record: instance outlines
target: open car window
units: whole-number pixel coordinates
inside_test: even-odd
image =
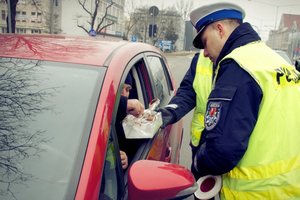
[[[147,58],[147,62],[149,66],[149,70],[154,84],[153,83],[156,98],[160,99],[161,105],[167,105],[171,97],[171,90],[173,90],[170,78],[165,65],[161,58],[157,56],[152,55],[148,55]]]
[[[122,102],[121,91],[126,78],[129,73],[132,77],[132,88],[130,91],[129,99],[132,98],[137,99],[144,104],[145,109],[148,108],[151,101],[156,98],[160,99],[161,103],[167,104],[173,93],[172,83],[165,65],[162,59],[157,55],[152,54],[150,55],[142,54],[131,60],[124,73],[119,86],[119,96],[117,99],[114,110],[115,114],[114,115],[115,117],[113,121],[114,125],[111,134],[115,136],[114,145],[117,150],[113,153],[119,159],[116,159],[118,167],[113,170],[107,169],[104,170],[105,173],[117,173],[119,169],[119,174],[122,184],[127,185],[127,170],[122,170],[121,167],[119,153],[120,150],[126,152],[129,160],[129,166],[136,161],[142,159],[150,159],[170,162],[170,150],[168,141],[169,135],[160,130],[153,138],[139,139],[130,139],[126,138],[122,127],[122,122],[117,120],[120,106]],[[112,174],[111,177],[115,177],[115,181],[119,178]],[[127,192],[125,189],[123,196],[127,196]],[[105,164],[105,168],[112,165]],[[107,157],[109,157],[109,151],[107,151]],[[105,175],[104,177],[109,177],[109,175]],[[113,191],[118,192],[116,188]]]

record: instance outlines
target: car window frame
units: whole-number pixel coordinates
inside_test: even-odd
[[[105,157],[104,162],[101,179],[101,186],[99,189],[99,198],[97,199],[101,200],[101,189],[103,186],[104,177],[103,173],[105,173],[106,162],[108,162],[107,157],[108,150],[109,146],[109,143],[113,143],[112,144],[115,150],[114,153],[114,157],[116,162],[116,166],[115,171],[116,169],[117,185],[117,194],[118,199],[123,199],[125,194],[127,193],[126,190],[124,179],[123,171],[121,163],[121,160],[119,152],[120,151],[115,127],[113,124],[110,129],[108,139],[106,145]]]
[[[170,160],[170,156],[171,150],[169,141],[170,139],[170,130],[172,129],[159,129],[159,130],[155,135],[149,150],[149,154],[147,155],[147,159],[153,160],[159,160],[167,162],[171,161]],[[167,104],[174,95],[174,90],[173,83],[171,79],[171,75],[167,67],[166,62],[163,56],[159,54],[152,52],[148,52],[144,54],[147,66],[148,73],[150,76],[150,80],[153,86],[155,85],[154,80],[155,82],[152,71],[151,67],[148,61],[148,57],[155,57],[159,58],[164,75],[166,79],[168,90],[168,98],[167,96],[164,102],[161,101],[159,107],[163,107],[167,105]],[[158,97],[157,91],[156,93],[156,88],[153,88],[154,92],[155,90],[154,98]],[[155,144],[162,144],[163,142],[163,145],[159,147],[159,146]],[[166,147],[165,149],[163,148]]]
[[[143,53],[140,53],[132,58],[127,64],[124,71],[120,82],[118,86],[117,94],[115,103],[113,111],[113,115],[110,127],[111,127],[110,133],[110,137],[112,137],[114,148],[115,146],[115,156],[117,161],[116,165],[118,170],[117,177],[118,181],[121,183],[121,187],[118,191],[118,197],[126,199],[128,195],[127,184],[128,179],[127,178],[128,174],[128,170],[123,171],[121,163],[121,159],[119,153],[120,150],[117,135],[117,131],[115,126],[117,113],[118,111],[118,107],[120,100],[123,83],[124,83],[128,73],[134,69],[135,73],[135,80],[139,89],[137,91],[138,99],[144,103],[145,107],[147,107],[149,100],[149,98],[153,99],[153,89],[154,88],[150,87],[150,91],[146,92],[147,88],[149,91],[149,86],[144,86],[148,83],[151,87],[148,71],[146,69],[146,65]],[[132,163],[141,158],[146,158],[145,153],[149,144],[150,139],[143,144],[142,144],[135,156]],[[140,62],[144,63],[144,66],[135,66]],[[107,149],[106,147],[105,158],[107,155]],[[102,173],[103,175],[105,168],[104,170],[105,164]],[[144,72],[144,75],[142,71],[146,72],[146,75]],[[131,166],[129,165],[127,169]],[[99,194],[101,194],[101,190]],[[101,182],[102,184],[102,179]]]
[[[165,61],[161,55],[151,52],[149,52],[144,54],[145,56],[146,65],[148,72],[148,73],[150,76],[150,80],[152,84],[150,85],[154,85],[154,79],[152,71],[150,64],[148,60],[148,57],[155,57],[159,58],[166,80],[168,88],[168,100],[170,100],[174,95],[174,89],[170,74],[169,70],[167,68]],[[157,98],[158,96],[158,92],[157,94],[156,88],[152,88],[152,89],[154,92],[154,98]],[[158,106],[161,107],[166,106],[166,102],[170,102],[168,101],[166,101],[165,103],[161,102],[162,103]]]
[[[154,84],[154,80],[147,58],[149,56],[153,56],[159,58],[163,69],[164,75],[166,79],[168,87],[168,98],[171,99],[174,90],[170,75],[165,62],[162,55],[152,52],[143,52],[133,57],[127,64],[124,71],[118,87],[116,101],[113,111],[113,118],[112,118],[110,134],[112,136],[114,144],[116,151],[115,150],[117,160],[118,172],[118,179],[121,183],[122,189],[117,191],[120,192],[120,197],[125,199],[128,198],[128,189],[127,185],[128,179],[128,170],[123,171],[121,164],[120,155],[117,153],[120,151],[118,141],[117,131],[115,125],[117,113],[121,95],[122,86],[125,81],[127,74],[131,71],[134,77],[136,83],[138,99],[144,103],[145,109],[147,109],[150,102],[157,97],[156,89],[153,84]],[[151,159],[150,153],[153,151],[153,145],[159,140],[158,144],[162,142],[166,143],[168,142],[169,134],[164,135],[164,131],[160,129],[155,135],[152,139],[148,139],[143,142],[136,153],[133,159],[131,164],[129,164],[128,169],[132,163],[138,160],[143,159]],[[164,151],[157,159],[164,159]],[[163,145],[168,146],[167,144]]]

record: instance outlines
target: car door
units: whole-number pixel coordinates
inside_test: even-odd
[[[174,95],[174,91],[170,75],[165,63],[161,55],[156,53],[152,53],[144,53],[143,57],[139,58],[134,64],[131,68],[136,81],[137,94],[137,98],[144,102],[145,108],[148,108],[151,101],[155,99],[160,99],[160,107],[167,105],[169,101],[172,97]],[[155,160],[178,163],[177,159],[179,156],[179,149],[181,141],[181,137],[182,131],[175,131],[171,126],[165,129],[159,129],[153,138],[145,140],[141,140],[141,145],[136,154],[135,160],[146,159]],[[171,137],[169,136],[173,129],[174,135],[173,133]]]
[[[152,53],[144,53],[136,56],[128,63],[123,74],[119,87],[118,92],[120,94],[125,80],[128,73],[131,73],[134,81],[132,87],[129,98],[135,98],[144,104],[146,110],[149,106],[150,102],[155,98],[159,98],[161,102],[160,106],[164,106],[169,102],[170,98],[174,95],[174,91],[171,78],[168,70],[161,55]],[[101,193],[100,197],[108,199],[127,199],[127,170],[122,170],[119,153],[118,133],[115,124],[120,98],[119,94],[116,101],[110,135],[110,143],[107,145],[106,158],[102,179]],[[159,130],[152,139],[135,139],[139,144],[139,146],[132,161],[129,166],[136,161],[146,159],[178,163],[178,146],[180,148],[181,138],[173,139],[180,136],[177,133],[170,137],[172,131],[172,126],[171,126],[163,130],[159,129]]]
[[[159,131],[156,136],[154,140],[154,144],[149,154],[148,159],[152,159],[164,161],[174,163],[179,163],[179,156],[183,130],[182,125],[182,121],[169,126],[164,129]],[[175,93],[174,87],[171,75],[166,63],[162,56],[158,55],[159,54],[147,53],[146,58],[148,68],[151,79],[154,92],[154,98],[160,99],[160,103],[159,107],[163,107],[167,105]],[[162,143],[164,145],[158,145]]]
[[[116,123],[120,100],[120,96],[122,89],[124,83],[128,73],[131,73],[133,78],[132,90],[130,92],[130,97],[128,98],[133,98],[137,99],[145,105],[145,108],[147,108],[149,104],[154,97],[152,88],[149,76],[144,59],[143,54],[140,54],[131,59],[131,60],[127,65],[125,69],[119,86],[118,93],[116,101],[114,108],[113,119],[111,123],[111,128],[110,132],[109,141],[107,145],[106,152],[104,168],[102,174],[100,193],[99,199],[127,199],[127,170],[122,170],[120,155],[119,153],[120,149],[120,145],[118,139],[119,134],[118,131],[118,126]],[[140,139],[135,141],[139,143],[139,148],[137,149],[134,157],[129,165],[140,159],[146,159],[148,153],[151,146],[151,139]]]

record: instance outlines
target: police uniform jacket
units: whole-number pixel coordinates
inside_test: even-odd
[[[250,135],[256,123],[259,107],[262,97],[262,92],[259,86],[251,76],[245,71],[233,60],[228,59],[221,63],[218,73],[218,77],[216,77],[216,82],[213,88],[215,97],[218,95],[218,88],[222,88],[222,96],[224,96],[224,91],[228,91],[229,96],[232,87],[236,88],[234,98],[229,102],[225,100],[221,102],[220,106],[222,106],[221,112],[216,115],[215,119],[211,121],[207,128],[203,131],[199,146],[193,149],[193,156],[197,153],[197,173],[192,165],[192,170],[196,178],[209,174],[216,175],[223,174],[233,169],[243,156],[247,148]],[[177,104],[178,108],[174,110],[176,120],[179,119],[195,107],[195,92],[191,91],[194,78],[197,56],[193,60],[190,68],[185,76],[175,97],[171,100],[170,104]],[[217,63],[234,49],[261,39],[248,23],[244,23],[235,29],[225,44],[217,60]]]

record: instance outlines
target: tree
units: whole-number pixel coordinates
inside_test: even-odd
[[[189,16],[188,16],[191,11],[193,8],[193,2],[195,1],[189,0],[178,0],[176,3],[176,9],[181,15],[184,20],[188,19]]]
[[[175,9],[169,8],[165,10],[160,11],[162,12],[161,13],[158,18],[159,20],[158,22],[157,20],[158,28],[157,37],[155,38],[153,38],[153,44],[158,43],[156,42],[160,39],[173,41],[172,42],[172,44],[175,44],[178,38],[178,33],[180,29],[180,19],[180,15]]]
[[[51,110],[51,106],[44,103],[52,95],[56,88],[46,88],[42,90],[39,88],[40,80],[34,76],[36,71],[40,69],[40,61],[30,60],[24,60],[12,58],[2,58],[0,61],[0,109],[1,113],[0,120],[0,183],[2,187],[0,187],[0,196],[8,198],[3,199],[16,199],[13,188],[16,185],[20,184],[25,185],[25,183],[35,178],[24,170],[22,166],[23,162],[31,157],[38,156],[43,150],[42,146],[46,143],[50,142],[51,139],[45,137],[45,131],[37,129],[27,129],[28,123],[35,120],[36,115]],[[20,37],[20,40],[16,42],[15,47],[21,47],[26,46],[28,43],[25,38]],[[35,52],[38,47],[28,45],[28,48]]]
[[[131,33],[136,36],[137,36],[138,39],[144,41],[142,42],[146,42],[146,37],[147,39],[149,21],[148,17],[147,17],[149,9],[148,7],[142,7],[140,8],[136,8],[130,15],[131,21],[135,21],[133,18],[137,19],[136,20],[136,22],[132,28],[131,29]]]
[[[61,29],[54,25],[58,23],[58,13],[55,13],[54,8],[55,1],[53,0],[48,1],[48,5],[46,1],[44,1],[44,4],[39,3],[38,4],[36,0],[28,0],[28,2],[29,2],[35,6],[36,10],[40,12],[44,18],[45,22],[45,32],[50,34],[57,33],[61,32]],[[49,9],[45,9],[46,6]],[[41,6],[42,5],[44,6]]]
[[[138,22],[139,18],[138,15],[135,14],[136,10],[135,5],[136,7],[136,2],[135,2],[132,0],[126,0],[126,7],[125,11],[128,18],[125,22],[125,32],[124,39],[127,40],[128,40],[129,33],[131,32],[134,27]]]
[[[168,40],[172,41],[173,44],[175,44],[175,42],[176,42],[178,38],[178,34],[176,34],[177,30],[175,26],[173,21],[172,20],[169,24],[168,29],[166,29],[165,35],[165,39]]]
[[[154,37],[149,38],[151,43],[155,46],[159,40],[168,40],[171,38],[174,43],[177,41],[178,37],[178,33],[180,29],[181,18],[180,15],[175,9],[171,8],[164,10],[160,10],[159,14],[155,17],[155,20],[149,16],[149,8],[147,7],[143,7],[138,9],[137,9],[131,14],[131,18],[135,17],[137,18],[137,22],[132,29],[132,33],[137,36],[145,42],[147,42],[147,39],[146,39],[149,34],[149,24],[155,23],[157,27],[157,29],[156,36]]]
[[[82,29],[87,33],[90,34],[91,31],[95,31],[97,33],[101,33],[105,28],[114,24],[116,22],[114,21],[109,19],[108,16],[108,12],[110,8],[114,5],[114,1],[112,0],[110,0],[108,5],[106,7],[103,16],[99,16],[102,13],[99,13],[99,10],[101,2],[100,0],[93,0],[94,2],[94,6],[92,10],[88,9],[87,0],[78,0],[79,4],[88,15],[91,18],[85,22],[89,25],[81,24],[80,25],[77,21],[77,26]],[[96,21],[99,17],[102,19],[97,23],[97,21]],[[107,22],[105,20],[106,18],[109,22]]]

